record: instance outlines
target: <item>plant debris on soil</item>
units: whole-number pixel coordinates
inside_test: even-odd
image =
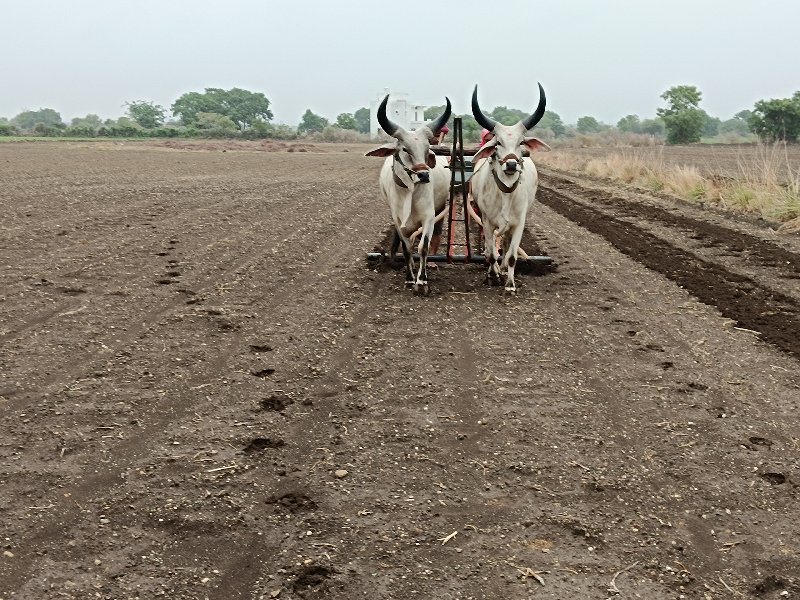
[[[800,276],[800,241],[755,224],[610,184],[541,169],[539,198],[529,216],[523,248],[553,258],[553,267],[521,273],[514,298],[486,284],[486,266],[441,264],[431,271],[430,296],[420,298],[404,287],[404,272],[366,261],[367,251],[385,245],[389,211],[377,194],[380,161],[330,147],[319,153],[242,147],[235,152],[182,152],[155,145],[17,144],[0,146],[2,171],[0,261],[0,599],[346,599],[646,598],[650,600],[796,597],[800,592],[800,422]]]

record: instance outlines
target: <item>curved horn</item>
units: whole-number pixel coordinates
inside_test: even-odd
[[[379,106],[377,113],[377,118],[380,125],[384,132],[390,136],[394,136],[394,135],[400,127],[387,118],[386,111],[387,104],[389,97],[388,93]]]
[[[497,124],[497,122],[486,116],[480,109],[477,98],[477,83],[472,94],[472,110],[473,116],[479,125],[492,132]]]
[[[522,123],[525,127],[526,130],[531,130],[541,119],[545,111],[546,99],[545,93],[541,83],[538,84],[540,95],[540,99],[538,107],[534,113],[522,121]]]
[[[447,122],[450,116],[451,112],[451,103],[448,97],[446,97],[446,104],[444,112],[434,121],[428,126],[431,130],[434,135],[437,135]]]

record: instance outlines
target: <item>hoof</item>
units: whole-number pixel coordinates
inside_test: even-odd
[[[511,287],[507,286],[504,289],[504,295],[509,296],[515,296],[517,291],[515,287]]]
[[[422,296],[427,296],[430,294],[430,290],[429,286],[426,281],[422,283],[418,283],[414,285],[413,289],[415,294]]]

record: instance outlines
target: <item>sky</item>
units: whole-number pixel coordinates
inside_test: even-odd
[[[0,117],[12,117],[25,110],[54,108],[65,121],[92,113],[108,119],[124,115],[126,102],[149,100],[168,109],[181,94],[213,87],[228,89],[238,87],[267,95],[276,122],[296,126],[307,109],[334,122],[340,113],[351,113],[389,91],[407,93],[414,104],[441,105],[448,95],[457,114],[469,113],[472,88],[478,83],[480,104],[486,112],[499,105],[533,111],[538,101],[537,81],[545,87],[548,107],[569,124],[587,114],[612,125],[628,113],[651,119],[664,102],[659,95],[674,85],[694,85],[704,94],[700,107],[725,120],[760,99],[789,97],[800,88],[800,3],[796,0],[674,0],[657,2],[646,0],[336,0],[0,0]]]

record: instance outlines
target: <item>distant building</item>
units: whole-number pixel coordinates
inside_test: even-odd
[[[379,94],[377,98],[370,103],[370,137],[373,139],[377,138],[382,129],[379,124],[377,118],[377,110],[384,97],[388,94],[390,94],[389,100],[387,104],[387,117],[393,122],[406,130],[413,131],[425,124],[424,113],[427,107],[423,105],[413,104],[408,98],[408,94],[404,93],[390,92],[387,87],[383,93]]]

